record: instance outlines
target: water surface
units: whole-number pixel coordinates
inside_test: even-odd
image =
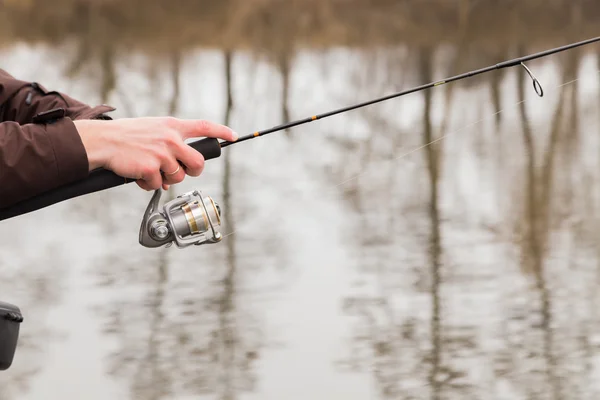
[[[227,148],[221,158],[208,162],[202,176],[172,187],[169,197],[196,188],[215,198],[224,210],[226,239],[218,245],[184,249],[144,249],[137,242],[140,219],[151,194],[130,185],[79,198],[3,222],[0,232],[1,299],[20,305],[26,317],[14,365],[1,375],[0,398],[9,399],[422,399],[596,399],[600,393],[598,351],[600,319],[595,306],[599,299],[598,196],[600,190],[598,64],[595,54],[578,51],[530,63],[546,93],[538,99],[525,73],[515,68],[409,96]],[[457,72],[453,63],[456,49],[402,46],[362,49],[298,50],[287,70],[249,52],[199,48],[174,59],[157,59],[136,50],[113,61],[108,76],[104,65],[88,62],[77,74],[68,74],[71,58],[56,57],[56,47],[22,42],[5,48],[0,55],[0,66],[23,79],[36,80],[91,104],[106,102],[119,108],[114,117],[172,114],[184,118],[204,118],[226,123],[243,134],[388,93],[502,60],[475,57]]]

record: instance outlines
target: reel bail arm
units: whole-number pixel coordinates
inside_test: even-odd
[[[200,191],[196,190],[186,193],[164,204],[161,212],[159,205],[162,189],[158,189],[154,193],[146,209],[141,223],[139,235],[139,242],[143,247],[155,248],[163,246],[170,247],[174,242],[178,248],[182,248],[192,245],[200,245],[220,242],[223,237],[219,229],[221,222],[221,211],[219,206],[211,197],[202,195]]]

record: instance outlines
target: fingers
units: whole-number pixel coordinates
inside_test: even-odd
[[[205,160],[202,154],[187,144],[184,140],[200,137],[206,137],[220,139],[228,141],[237,141],[238,135],[232,130],[226,126],[205,120],[187,120],[168,117],[159,121],[163,128],[167,127],[166,132],[159,132],[158,141],[155,132],[153,137],[149,137],[149,143],[140,148],[140,159],[143,159],[142,164],[135,168],[135,174],[141,174],[136,182],[139,187],[148,191],[160,189],[168,190],[169,186],[183,181],[186,175],[195,176],[201,175],[204,169]],[[158,120],[152,120],[154,124]]]
[[[198,176],[202,173],[204,165],[204,160],[201,154],[197,152],[192,148],[182,143],[181,149],[177,150],[179,154],[184,150],[189,153],[189,149],[196,154],[183,155],[182,158],[190,164],[190,167],[182,165],[174,158],[163,162],[160,170],[156,171],[148,168],[141,178],[135,182],[143,189],[150,191],[156,190],[162,187],[166,191],[170,185],[179,183],[184,180],[186,173],[191,176]]]
[[[150,191],[156,190],[162,187],[166,191],[170,185],[182,182],[187,174],[191,176],[199,176],[202,172],[204,168],[204,159],[201,153],[198,152],[183,142],[173,150],[173,156],[164,159],[159,170],[153,168],[147,167],[141,178],[136,181],[141,188]]]
[[[230,128],[223,125],[204,120],[196,120],[176,119],[174,122],[175,127],[174,128],[179,131],[184,140],[192,138],[203,137],[217,138],[229,141],[235,141],[238,139],[238,135]]]
[[[152,170],[148,169],[143,173],[142,178],[135,182],[142,188],[149,191],[156,190],[162,187],[163,183],[163,179],[162,175],[159,170]]]
[[[136,184],[141,188],[144,190],[148,191],[152,191],[153,189],[150,188],[145,181],[141,180],[136,180]]]
[[[175,152],[175,156],[185,167],[185,173],[191,176],[197,177],[202,173],[204,168],[205,160],[202,154],[190,146],[182,142],[181,146],[178,146]]]
[[[185,177],[186,172],[175,158],[170,158],[165,160],[161,166],[161,170],[163,174],[163,184],[175,184],[181,182]]]
[[[145,181],[141,180],[137,180],[136,183],[139,187],[147,191],[152,191],[157,189],[152,189]],[[162,189],[166,191],[168,190],[170,186],[166,184],[162,184]]]

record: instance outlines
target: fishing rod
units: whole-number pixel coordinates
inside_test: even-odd
[[[219,206],[210,196],[203,196],[198,189],[181,195],[165,204],[161,211],[159,204],[162,191],[158,189],[154,193],[145,211],[140,228],[139,241],[142,246],[151,248],[165,246],[170,246],[174,243],[180,248],[195,245],[220,242],[223,237],[219,230],[221,223],[221,211]],[[543,97],[544,91],[539,81],[525,64],[525,62],[540,58],[599,41],[600,37],[594,38],[502,62],[483,68],[433,82],[379,98],[290,122],[240,137],[235,141],[220,141],[215,138],[207,138],[188,144],[202,154],[205,160],[209,160],[220,157],[223,148],[290,128],[374,104],[492,71],[519,65],[523,67],[531,79],[536,93],[539,97]],[[6,219],[43,208],[68,199],[133,182],[134,180],[121,177],[108,170],[98,169],[91,172],[86,179],[55,189],[10,207],[0,210],[0,220]]]

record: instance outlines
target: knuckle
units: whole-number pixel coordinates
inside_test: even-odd
[[[210,131],[211,129],[210,130],[211,125],[210,125],[209,121],[205,120],[199,120],[198,123],[198,130],[202,133],[206,133]]]
[[[154,160],[155,162],[158,166],[158,168],[166,163],[169,159],[169,150],[163,147],[157,147],[152,150]]]
[[[196,170],[199,168],[203,168],[202,167],[204,163],[204,159],[203,157],[200,153],[193,151],[195,152],[190,152],[188,157],[186,157],[185,164],[187,169]]]
[[[204,165],[203,163],[197,167],[193,169],[193,175],[191,176],[196,176],[194,177],[200,176],[204,169]]]
[[[193,176],[199,176],[203,170],[204,166],[203,163],[199,163],[201,164],[192,165],[194,166],[190,167],[190,175]]]
[[[163,141],[166,146],[170,148],[178,147],[180,145],[181,141],[179,134],[174,131],[167,131],[163,136]]]
[[[179,120],[177,118],[170,116],[166,116],[168,117],[164,117],[164,125],[169,128],[173,129],[177,129],[177,128],[179,124]]]
[[[204,166],[205,160],[201,153],[197,153],[197,156],[193,158],[195,168],[201,168]]]
[[[141,169],[142,174],[146,180],[152,177],[156,171],[156,168],[151,164],[145,164]]]
[[[197,173],[198,169],[188,165],[186,168],[185,173],[190,176],[195,177],[199,175]]]
[[[173,182],[175,183],[179,183],[183,181],[185,176],[185,174],[178,174],[173,178]]]
[[[148,182],[150,187],[154,190],[158,189],[158,188],[162,187],[163,182],[162,177],[158,174],[156,175],[154,175]]]
[[[162,151],[158,153],[157,158],[160,163],[161,167],[163,165],[171,164],[171,159],[172,159],[169,152],[167,151]],[[169,172],[171,171],[167,171],[165,172]]]
[[[146,158],[145,160],[146,164],[151,164],[156,162],[160,155],[163,150],[158,146],[154,145],[152,147],[146,150],[146,155],[145,153]]]

